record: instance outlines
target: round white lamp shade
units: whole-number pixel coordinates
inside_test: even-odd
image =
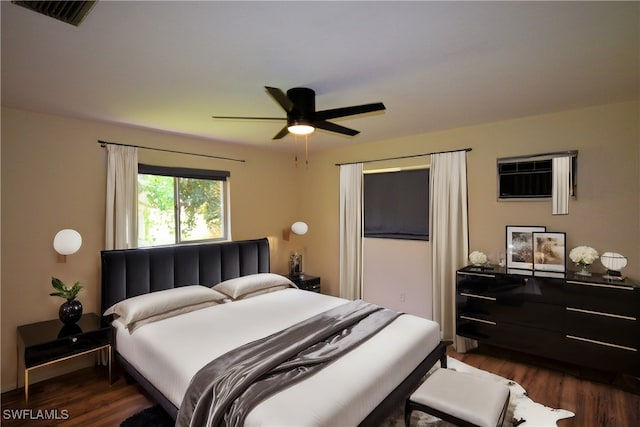
[[[627,265],[627,258],[619,253],[608,252],[604,252],[600,257],[602,265],[609,270],[614,271],[619,271]]]
[[[292,223],[291,230],[292,232],[298,235],[302,235],[306,234],[308,230],[308,225],[305,223],[300,221],[293,224]]]
[[[55,235],[53,243],[54,248],[59,254],[64,255],[68,255],[72,254],[76,252],[80,249],[82,243],[82,239],[80,233],[75,230],[71,229],[62,229]]]
[[[604,279],[611,280],[625,280],[620,271],[627,265],[627,258],[619,253],[609,252],[604,252],[600,257],[601,262],[603,266],[607,268],[607,273],[603,277]]]

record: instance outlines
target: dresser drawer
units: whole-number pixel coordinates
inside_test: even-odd
[[[99,330],[76,335],[70,335],[67,337],[61,337],[55,341],[27,347],[24,355],[25,367],[28,368],[48,362],[56,360],[92,349],[110,344],[112,331],[110,327]]]
[[[619,315],[636,317],[640,311],[640,289],[629,286],[614,284],[603,284],[587,282],[583,282],[575,280],[567,280],[564,286],[565,298],[564,302],[567,307],[573,307],[582,309]]]
[[[547,331],[541,329],[522,326],[507,323],[486,321],[486,320],[469,315],[461,314],[458,318],[456,334],[465,337],[475,339],[483,343],[546,357],[555,357],[560,346],[564,343],[565,337],[561,332]]]
[[[586,366],[602,370],[621,372],[628,373],[635,376],[640,376],[640,353],[635,349],[623,347],[617,347],[605,342],[600,342],[582,337],[573,335],[566,335],[566,344],[563,348],[563,357],[568,361],[579,361],[580,365]]]
[[[525,278],[521,276],[499,274],[475,272],[457,272],[457,290],[463,292],[469,292],[482,295],[492,295],[498,292],[507,292],[514,291],[519,292],[518,289],[524,286],[525,282]]]
[[[640,322],[637,318],[630,316],[623,316],[600,312],[592,311],[571,307],[567,307],[565,317],[565,327],[567,335],[576,336],[611,344],[640,350]]]
[[[459,313],[457,317],[456,334],[462,336],[478,340],[483,342],[487,341],[491,341],[494,337],[499,336],[500,332],[497,322],[488,320],[482,316],[477,316],[473,314],[465,313]]]
[[[518,294],[497,294],[493,296],[480,295],[469,292],[459,292],[457,299],[457,313],[465,313],[485,320],[512,323],[524,326],[536,327],[547,330],[562,330],[565,309],[563,306],[533,302]]]
[[[458,272],[457,281],[457,289],[461,294],[462,292],[481,296],[492,297],[507,303],[524,301],[562,305],[563,288],[562,287],[563,281],[558,279],[530,277],[511,275],[497,275],[474,273]]]

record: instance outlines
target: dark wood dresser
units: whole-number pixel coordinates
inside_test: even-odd
[[[640,377],[640,285],[632,280],[609,280],[596,273],[588,277],[576,275],[570,272],[560,277],[547,277],[523,273],[520,269],[516,275],[501,267],[480,268],[469,266],[457,271],[457,334],[494,346],[596,369]]]

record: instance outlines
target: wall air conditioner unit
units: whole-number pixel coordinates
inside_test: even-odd
[[[12,3],[26,8],[33,11],[72,25],[78,26],[93,8],[97,1],[14,1]]]
[[[498,200],[524,200],[547,199],[552,197],[553,183],[553,157],[570,157],[569,196],[575,196],[575,192],[577,172],[577,151],[565,151],[567,152],[550,153],[526,156],[502,158],[497,158]]]

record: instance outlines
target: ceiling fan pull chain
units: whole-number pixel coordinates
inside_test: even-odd
[[[308,163],[309,165],[308,158],[308,135],[305,135],[305,163],[307,170],[308,168]]]

